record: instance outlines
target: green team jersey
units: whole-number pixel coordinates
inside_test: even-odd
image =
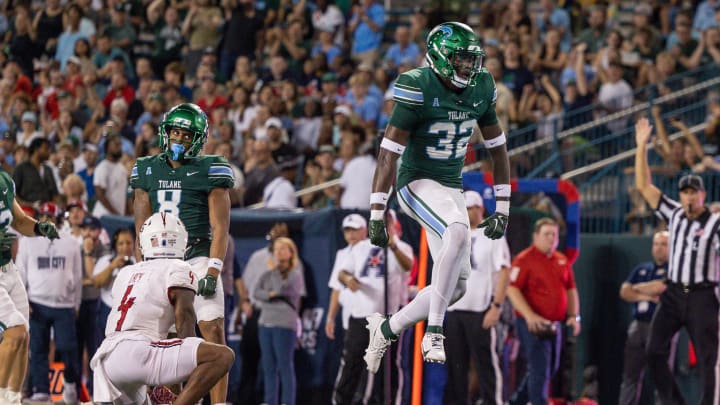
[[[164,152],[157,155],[139,158],[131,172],[130,184],[132,188],[145,190],[149,196],[152,212],[169,212],[179,217],[183,223],[188,233],[188,247],[185,260],[200,256],[209,256],[212,237],[209,216],[208,195],[214,188],[232,188],[234,184],[233,172],[225,158],[214,155],[205,155],[186,160],[184,164],[176,168],[171,167]]]
[[[4,171],[0,171],[0,231],[4,232],[8,231],[13,218],[13,207],[15,195],[15,185],[10,175]],[[3,266],[10,262],[12,258],[10,250],[6,251],[0,251],[0,266]]]
[[[388,124],[411,133],[403,154],[397,181],[398,190],[414,180],[425,178],[434,180],[448,187],[462,188],[461,174],[467,149],[467,145],[476,122],[480,128],[497,124],[498,120],[495,111],[497,93],[494,80],[488,71],[484,68],[474,77],[474,84],[457,93],[447,88],[429,67],[420,67],[401,74],[394,85],[394,96],[395,106]]]

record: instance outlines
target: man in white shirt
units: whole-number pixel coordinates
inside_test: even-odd
[[[95,217],[100,218],[105,215],[125,215],[128,189],[128,173],[123,163],[119,162],[122,155],[120,134],[110,134],[105,143],[105,159],[98,164],[94,174],[93,183],[97,200],[92,215]]]
[[[632,87],[623,78],[624,71],[622,65],[616,61],[612,61],[608,67],[607,78],[599,88],[598,97],[598,101],[606,114],[610,114],[630,108],[633,104],[634,99]],[[618,133],[628,128],[629,116],[610,121],[606,124],[607,128],[614,133]]]
[[[55,347],[65,364],[63,401],[68,404],[77,404],[77,386],[81,372],[75,320],[80,307],[82,290],[82,267],[80,245],[70,233],[62,232],[57,240],[52,241],[43,237],[26,237],[19,241],[16,263],[27,290],[31,310],[30,321],[30,382],[33,392],[31,402],[44,402],[49,400],[49,367],[48,356],[50,344],[50,331],[53,330]],[[39,210],[39,220],[51,222],[57,226],[62,211],[55,204],[46,202],[42,204]]]
[[[295,180],[296,176],[298,161],[296,157],[280,156],[285,161],[278,161],[278,167],[280,170],[280,175],[274,178],[263,190],[263,200],[265,208],[288,209],[297,208],[297,197],[294,195],[295,189],[292,182]]]
[[[369,199],[372,189],[372,181],[376,166],[376,161],[374,156],[366,153],[353,158],[343,169],[340,179],[340,184],[342,188],[342,194],[340,198],[340,208],[347,209],[370,209]]]
[[[404,304],[403,297],[407,298],[405,273],[411,270],[413,259],[412,247],[393,235],[387,248],[388,260],[385,260],[386,249],[372,245],[367,237],[367,227],[365,219],[357,214],[352,214],[343,221],[344,232],[348,228],[353,229],[362,239],[353,245],[338,265],[337,279],[349,295],[342,300],[349,313],[348,327],[345,334],[342,364],[335,386],[333,396],[333,403],[340,404],[350,403],[366,370],[363,358],[369,340],[366,317],[374,313],[393,314]],[[384,380],[381,371],[368,380],[368,387],[364,390],[366,397],[372,395],[377,402],[382,397]],[[398,390],[397,367],[392,367],[391,390],[393,398]],[[387,308],[385,304],[385,274],[387,268]],[[391,348],[391,353],[397,353],[397,342]],[[389,218],[387,223],[395,223]],[[333,288],[338,286],[332,283]]]
[[[471,271],[467,283],[467,293],[448,308],[445,330],[447,334],[447,364],[448,377],[444,397],[448,404],[466,404],[468,395],[468,373],[470,369],[470,361],[474,363],[480,385],[480,402],[503,405],[502,378],[497,351],[497,336],[495,328],[500,316],[508,285],[510,262],[510,251],[505,237],[494,240],[489,239],[478,226],[483,221],[484,205],[480,194],[474,191],[466,190],[464,195],[471,231]]]

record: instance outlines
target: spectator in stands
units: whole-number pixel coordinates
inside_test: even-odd
[[[37,138],[43,136],[42,132],[38,128],[38,122],[37,115],[33,110],[28,110],[22,113],[20,125],[20,130],[17,134],[17,138],[19,143],[24,145],[29,146],[32,141]]]
[[[270,270],[261,275],[252,294],[261,305],[261,312],[258,322],[261,353],[261,362],[264,379],[264,402],[270,404],[278,403],[278,376],[280,381],[280,399],[283,404],[292,405],[296,403],[296,386],[294,364],[295,337],[298,319],[298,312],[301,298],[307,294],[303,274],[295,270],[299,259],[296,246],[290,238],[278,238],[273,243],[273,258]]]
[[[185,41],[182,35],[178,10],[173,6],[165,8],[163,19],[156,33],[155,40],[155,45],[152,57],[154,72],[162,72],[167,65],[172,62],[181,60],[181,52]],[[153,4],[161,4],[161,2],[153,2]]]
[[[135,98],[135,90],[128,84],[126,76],[121,72],[112,74],[110,86],[106,95],[103,99],[103,105],[106,109],[110,109],[112,102],[118,98],[122,98],[128,106]]]
[[[112,134],[107,137],[105,144],[105,159],[100,162],[94,173],[93,180],[97,202],[93,210],[93,215],[99,218],[105,215],[125,215],[126,209],[128,178],[128,174],[120,159],[122,155],[120,136],[116,134]]]
[[[84,181],[87,194],[88,201],[94,201],[95,197],[94,178],[94,174],[96,167],[98,155],[97,147],[92,143],[88,142],[83,145],[83,154],[82,156],[84,161],[85,167],[77,172],[78,174]]]
[[[249,61],[255,60],[258,55],[258,51],[263,30],[263,17],[260,11],[256,7],[255,2],[251,0],[230,0],[225,3],[224,16],[225,14],[225,39],[220,54],[220,64],[219,69],[227,78],[231,78],[231,72],[239,57],[245,57]],[[227,38],[233,38],[229,42]]]
[[[63,179],[62,186],[63,194],[65,198],[65,201],[83,201],[87,199],[86,194],[85,185],[83,179],[75,173],[71,173]]]
[[[106,33],[102,32],[98,37],[94,55],[93,56],[93,62],[97,69],[100,77],[110,77],[111,75],[112,61],[121,62],[127,76],[130,72],[129,71],[132,67],[128,55],[121,49],[113,45],[110,36]]]
[[[532,23],[527,11],[527,8],[524,0],[511,0],[509,3],[507,8],[500,18],[499,25],[500,23],[499,29],[500,33],[510,33],[519,34],[530,33],[532,28]]]
[[[701,35],[699,40],[692,37],[692,27],[688,24],[676,24],[675,30],[678,40],[677,44],[669,50],[676,60],[678,71],[692,70],[698,66],[705,51],[705,35]]]
[[[385,26],[385,13],[384,8],[373,0],[361,0],[359,4],[353,6],[353,11],[352,16],[348,25],[348,30],[352,36],[352,44],[351,55],[353,60],[358,64],[364,62],[373,65],[377,60],[379,56],[379,52],[382,39],[382,32]]]
[[[553,85],[548,75],[543,75],[539,82],[539,88],[536,88],[531,85],[525,85],[523,92],[518,105],[518,120],[523,121],[529,121],[537,124],[537,139],[551,138],[562,130],[563,118],[562,98],[557,90]]]
[[[536,222],[534,226],[532,246],[520,252],[512,263],[511,283],[506,292],[518,316],[516,325],[520,340],[528,362],[528,371],[513,396],[511,404],[525,404],[530,401],[533,405],[547,403],[549,382],[553,374],[557,371],[558,363],[553,357],[553,346],[558,344],[564,329],[563,324],[571,327],[573,335],[577,336],[580,332],[580,317],[579,302],[572,269],[566,257],[556,250],[558,242],[559,228],[557,222],[549,218],[542,218]],[[555,356],[560,356],[559,351],[555,351]]]
[[[389,69],[395,69],[399,66],[405,64],[416,66],[421,58],[420,48],[417,44],[411,41],[410,32],[410,28],[405,25],[400,25],[396,28],[394,38],[395,42],[389,47],[385,54],[384,59]]]
[[[105,33],[107,33],[111,40],[112,46],[117,47],[126,52],[130,52],[135,41],[136,37],[135,29],[128,19],[123,3],[116,3],[114,7],[110,11],[110,24],[105,29]]]
[[[9,51],[20,67],[25,75],[31,76],[33,72],[33,58],[39,57],[41,44],[36,41],[36,34],[32,27],[31,21],[27,9],[19,7],[16,10],[14,22],[15,32],[10,33],[11,36],[8,42]]]
[[[572,30],[570,17],[567,11],[562,8],[557,7],[556,0],[541,0],[540,5],[541,9],[537,16],[536,22],[536,26],[541,38],[544,40],[545,35],[552,29],[557,30],[560,37],[560,44],[562,52],[569,52],[572,40]]]
[[[369,130],[375,129],[381,106],[381,100],[369,94],[369,90],[371,83],[366,75],[358,73],[352,76],[349,81],[350,87],[350,91],[345,98],[344,103],[348,104],[357,115],[360,121],[360,125]]]
[[[332,67],[337,58],[342,54],[342,49],[335,43],[333,38],[334,32],[333,30],[319,30],[318,40],[313,47],[309,56],[314,57],[321,53],[325,55],[328,65]]]
[[[39,137],[32,140],[28,148],[29,159],[18,164],[13,173],[13,179],[15,183],[16,191],[16,197],[20,204],[37,205],[45,201],[59,201],[59,192],[50,167],[46,163],[50,155],[50,143],[46,138]]]
[[[600,87],[598,94],[598,98],[599,106],[597,110],[599,116],[602,116],[624,110],[632,106],[634,97],[632,88],[623,77],[623,68],[619,61],[611,61],[608,70],[608,74]],[[628,128],[629,117],[621,117],[606,124],[607,128],[614,133],[620,133]]]
[[[634,13],[632,19],[632,29],[628,38],[632,38],[637,31],[647,28],[649,30],[650,38],[649,43],[651,48],[655,49],[659,49],[662,42],[662,35],[658,29],[654,26],[652,18],[653,14],[653,10],[651,5],[647,3],[639,3],[634,9]]]
[[[679,25],[691,25],[693,18],[691,13],[688,9],[677,13],[674,19],[674,27],[677,27]],[[665,50],[670,51],[678,43],[678,39],[677,32],[674,30],[668,34],[665,43]]]
[[[601,5],[594,5],[589,8],[588,23],[588,27],[579,33],[576,40],[587,45],[587,49],[588,57],[592,58],[605,44],[607,36],[609,32],[606,23],[606,9]]]
[[[297,177],[298,157],[291,155],[283,155],[278,158],[277,165],[280,173],[266,185],[263,191],[263,203],[266,208],[289,209],[297,207],[297,198],[294,194],[295,190],[293,183]]]
[[[220,29],[225,22],[221,10],[217,7],[211,4],[210,0],[191,0],[189,10],[183,22],[182,29],[183,35],[188,39],[188,50],[184,57],[186,72],[193,76],[204,50],[209,47],[215,47],[219,42]]]
[[[49,0],[45,2],[45,7],[36,13],[32,25],[33,30],[36,34],[36,41],[41,46],[43,55],[54,56],[58,38],[63,30],[63,9],[60,0]]]
[[[564,119],[563,128],[571,128],[592,121],[592,110],[587,107],[593,103],[593,98],[592,87],[588,76],[592,69],[586,62],[585,52],[588,44],[582,43],[576,46],[569,54],[568,65],[563,71],[561,75],[561,86],[563,86],[563,115]]]
[[[554,78],[559,77],[559,73],[565,66],[567,59],[567,52],[562,51],[560,40],[560,32],[555,29],[549,29],[546,33],[542,44],[538,51],[530,57],[529,65],[529,69],[539,75],[550,75]]]
[[[697,171],[704,171],[705,167],[702,165],[701,160],[704,155],[702,146],[697,138],[678,117],[671,117],[670,122],[673,127],[681,131],[684,136],[671,142],[662,116],[660,107],[656,104],[652,109],[652,113],[656,128],[658,137],[656,141],[656,152],[665,160],[666,164],[670,166],[666,173],[673,175],[678,171],[689,171],[694,169]],[[697,166],[700,162],[701,166]]]
[[[313,28],[318,31],[324,31],[333,33],[333,41],[337,46],[342,46],[344,42],[344,31],[345,17],[338,6],[329,0],[315,0],[316,9],[312,12],[311,19]]]
[[[86,38],[86,35],[80,29],[80,20],[82,16],[82,12],[80,8],[77,4],[70,4],[67,8],[65,12],[66,25],[65,30],[59,37],[55,54],[55,59],[60,62],[61,69],[64,71],[68,60],[74,53],[75,43],[79,38]]]
[[[201,82],[200,88],[200,92],[202,95],[197,101],[197,105],[211,117],[214,109],[221,106],[225,107],[228,103],[227,98],[222,93],[218,91],[217,85],[215,81],[215,77],[212,73],[208,73],[199,78]]]
[[[376,164],[373,147],[366,144],[360,154],[348,162],[343,169],[340,179],[341,193],[339,207],[345,209],[369,209],[369,201],[372,185],[372,177],[375,170]]]
[[[271,48],[270,53],[274,56],[282,56],[288,63],[288,69],[293,77],[298,77],[302,71],[302,63],[310,53],[310,43],[304,39],[303,33],[305,29],[303,20],[297,19],[292,19],[287,22],[287,26],[284,30],[280,27],[274,27],[280,40],[275,43],[275,47]]]
[[[503,77],[502,82],[512,91],[515,98],[519,100],[525,85],[534,83],[534,78],[532,74],[520,60],[519,45],[515,42],[509,42],[504,45],[503,56]]]
[[[79,246],[72,236],[66,233],[61,233],[59,239],[51,241],[43,237],[25,237],[19,241],[16,261],[27,290],[31,309],[30,322],[30,384],[33,394],[30,400],[40,402],[50,400],[49,373],[49,352],[51,327],[54,333],[54,344],[65,365],[63,399],[66,404],[78,404],[78,385],[82,371],[77,350],[76,314],[80,307],[82,287],[82,265]],[[38,220],[51,222],[57,225],[61,214],[59,207],[52,203],[46,202],[40,206]]]
[[[75,238],[79,245],[82,246],[83,241],[82,224],[87,212],[87,205],[81,200],[74,199],[76,200],[68,200],[65,213],[65,220],[62,230],[68,233]]]
[[[716,0],[705,0],[700,2],[695,11],[692,28],[698,32],[703,32],[710,28],[718,27],[718,23],[716,20],[716,13],[720,5]]]
[[[340,173],[335,170],[333,166],[335,155],[335,148],[331,145],[322,145],[314,159],[308,161],[305,168],[305,181],[302,188],[318,185],[340,177]],[[308,209],[317,209],[329,206],[334,206],[338,204],[339,187],[335,186],[301,196],[302,206]]]
[[[246,190],[245,188],[244,205],[248,206],[261,201],[264,189],[270,181],[279,175],[279,171],[272,156],[270,146],[270,140],[266,137],[255,139],[251,156],[247,157],[244,167]]]

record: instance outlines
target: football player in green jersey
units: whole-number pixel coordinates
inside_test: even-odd
[[[10,225],[25,236],[44,236],[52,240],[59,237],[55,225],[49,222],[38,222],[24,212],[15,199],[15,186],[10,176],[5,171],[0,171],[0,404],[20,405],[21,401],[21,390],[27,369],[29,336],[29,304],[25,288],[12,260],[11,248],[17,236],[9,231]]]
[[[378,246],[387,246],[388,238],[383,214],[391,187],[395,185],[401,207],[426,230],[429,248],[434,261],[431,284],[420,292],[413,301],[388,319],[377,313],[367,318],[371,340],[364,356],[369,370],[376,373],[386,349],[401,331],[427,317],[428,325],[421,344],[424,361],[445,363],[442,325],[447,307],[463,296],[470,267],[469,256],[470,234],[469,223],[463,195],[461,174],[468,142],[474,127],[478,125],[493,161],[496,212],[480,224],[489,238],[496,239],[503,236],[508,222],[510,190],[509,179],[509,165],[504,134],[498,123],[495,111],[497,93],[493,77],[481,66],[484,55],[478,36],[465,23],[449,22],[438,25],[428,34],[426,60],[429,66],[414,69],[400,75],[393,86],[395,106],[381,144],[372,188],[369,233],[371,242]],[[398,173],[395,164],[401,155],[402,162]]]
[[[218,280],[226,253],[230,216],[230,206],[229,189],[233,187],[234,181],[233,173],[227,161],[221,156],[200,154],[208,135],[208,120],[206,114],[195,104],[185,103],[174,107],[166,113],[159,127],[159,134],[162,152],[157,155],[138,159],[132,171],[130,183],[135,191],[134,208],[135,226],[138,231],[146,219],[155,212],[169,212],[180,218],[188,232],[188,246],[185,257],[198,279],[198,297],[195,301],[195,310],[202,337],[212,343],[225,344],[224,331],[224,295],[222,284]],[[226,403],[227,375],[210,392],[212,404]]]

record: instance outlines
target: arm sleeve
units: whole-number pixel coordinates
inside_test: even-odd
[[[342,261],[344,260],[345,253],[343,250],[339,250],[336,255],[333,267],[328,282],[328,287],[334,290],[342,291],[345,287],[339,282],[338,278],[341,268]]]
[[[395,105],[388,124],[403,130],[408,131],[412,131],[424,121],[420,110],[424,103],[424,96],[420,87],[415,78],[406,73],[400,75],[393,86],[393,98]]]
[[[671,218],[673,213],[681,205],[676,201],[671,199],[664,194],[662,194],[657,207],[656,212],[663,220],[669,224]]]
[[[527,283],[528,275],[528,271],[524,264],[522,260],[516,258],[516,260],[512,262],[512,265],[510,277],[510,285],[515,287],[522,291],[523,291]]]
[[[269,293],[271,290],[269,285],[268,278],[271,273],[267,270],[260,278],[255,285],[254,289],[251,293],[253,297],[257,300],[266,302],[270,300]]]
[[[231,189],[234,184],[234,174],[227,160],[219,156],[215,156],[208,169],[208,189],[221,188]]]
[[[143,177],[139,176],[139,172],[142,171],[141,164],[143,160],[138,160],[133,167],[131,173],[129,186],[132,188],[135,189],[140,189],[147,190],[146,186],[145,186],[143,181]]]
[[[640,271],[643,267],[643,265],[642,264],[637,266],[632,270],[628,276],[625,281],[631,284],[634,284],[638,282],[638,276]]]
[[[504,267],[510,268],[510,262],[511,264],[510,256],[511,258],[508,243],[504,237],[494,242],[494,247],[492,250],[492,272],[498,272]]]
[[[194,292],[197,292],[197,280],[190,267],[187,263],[177,260],[179,261],[173,263],[172,267],[168,276],[166,289],[168,290],[172,288],[183,288],[188,289]]]
[[[487,77],[490,84],[489,97],[485,100],[490,104],[486,111],[477,121],[479,127],[481,128],[490,126],[498,124],[498,120],[495,109],[497,101],[497,88],[494,80],[490,74],[484,71],[483,75]]]
[[[105,255],[98,259],[93,270],[93,275],[97,275],[101,273],[109,264],[111,261],[112,256],[110,255]]]
[[[574,277],[574,272],[572,266],[568,263],[570,262],[566,260],[567,264],[567,270],[568,276],[567,278],[566,289],[571,289],[576,288],[576,285]]]

